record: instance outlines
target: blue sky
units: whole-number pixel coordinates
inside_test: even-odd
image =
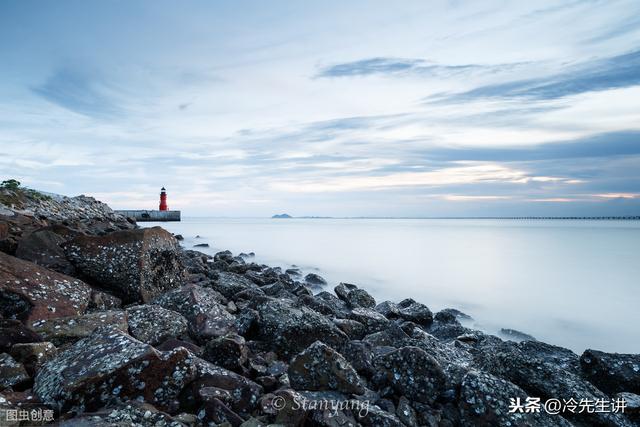
[[[117,208],[156,208],[159,187],[168,188],[170,207],[190,215],[263,216],[279,212],[301,215],[367,216],[580,215],[640,215],[640,2],[632,1],[505,2],[497,1],[390,2],[386,1],[317,2],[111,1],[106,2],[5,0],[0,3],[0,178],[16,177],[33,188],[70,195],[91,194]]]

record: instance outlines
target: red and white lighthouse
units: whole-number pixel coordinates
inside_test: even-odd
[[[168,211],[167,200],[167,196],[166,189],[163,187],[162,187],[160,195],[160,199],[159,210],[162,211]]]

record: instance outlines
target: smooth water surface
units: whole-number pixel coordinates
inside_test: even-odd
[[[209,243],[211,248],[198,249],[212,254],[226,248],[235,253],[255,251],[257,262],[285,267],[295,264],[305,272],[318,272],[333,286],[341,281],[353,283],[365,288],[380,302],[386,299],[397,301],[409,297],[426,304],[434,311],[447,307],[460,309],[475,318],[474,327],[493,333],[503,327],[520,330],[546,342],[570,348],[579,353],[587,348],[640,354],[640,223],[635,221],[503,220],[372,219],[246,219],[188,218],[179,223],[140,223],[144,226],[158,225],[185,237],[184,246],[190,248],[197,243]]]

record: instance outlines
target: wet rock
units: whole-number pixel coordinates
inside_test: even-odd
[[[195,378],[194,357],[185,348],[179,348],[174,351],[165,353],[158,352],[154,348],[135,339],[113,326],[96,329],[90,336],[79,341],[45,364],[35,377],[34,392],[43,402],[55,406],[61,411],[78,410],[78,412],[96,410],[115,397],[144,400],[162,410],[170,412],[177,409],[176,398],[185,385]]]
[[[398,403],[396,411],[396,415],[401,422],[404,426],[414,427],[418,425],[418,421],[415,409],[411,405],[409,400],[405,397],[401,396],[398,401]]]
[[[24,320],[29,324],[38,320],[83,314],[87,308],[91,291],[90,287],[81,281],[73,278],[47,269],[30,262],[22,260],[0,252],[0,313],[3,317]]]
[[[202,416],[203,421],[205,420],[219,424],[225,424],[230,425],[233,427],[238,427],[243,423],[243,419],[229,408],[223,402],[216,398],[206,399],[203,405],[203,409],[198,416]]]
[[[184,240],[184,237],[180,234],[176,234],[173,236],[177,239],[175,240],[182,241]]]
[[[349,307],[354,308],[360,307],[363,308],[374,308],[376,305],[375,299],[366,291],[358,288],[354,285],[346,283],[341,283],[335,287],[335,291],[339,298],[346,302]]]
[[[102,236],[79,236],[64,245],[65,252],[68,258],[81,273],[96,283],[112,291],[125,302],[129,303],[141,301],[146,302],[167,291],[181,286],[184,276],[184,269],[177,241],[169,232],[159,227],[119,231]]]
[[[187,336],[189,325],[187,319],[175,311],[169,310],[157,305],[149,304],[147,305],[140,305],[127,308],[129,331],[132,336],[145,343],[155,346],[171,338],[175,338]]]
[[[580,363],[585,377],[592,383],[601,390],[610,395],[621,392],[627,392],[640,394],[640,355],[636,354],[628,354],[608,353],[589,349],[584,352],[580,358]]]
[[[0,391],[1,391],[7,388],[14,387],[27,382],[30,378],[23,364],[18,362],[7,353],[0,353]]]
[[[414,322],[422,326],[429,327],[433,321],[433,316],[428,307],[411,299],[406,299],[398,303],[398,316],[405,320]]]
[[[74,316],[52,319],[41,320],[33,323],[33,328],[35,332],[42,336],[44,340],[52,342],[57,346],[62,346],[79,340],[92,334],[94,330],[102,326],[111,325],[126,333],[128,329],[127,315],[125,311],[106,311],[86,314],[79,316]]]
[[[154,347],[160,351],[171,351],[176,349],[180,347],[184,347],[192,353],[197,356],[201,355],[202,351],[202,348],[195,344],[191,342],[175,339],[171,338]]]
[[[19,241],[16,249],[15,256],[19,258],[67,275],[73,275],[75,271],[74,267],[67,259],[61,245],[68,240],[79,234],[79,233],[63,226],[53,226],[37,230],[25,236]]]
[[[373,347],[370,343],[356,340],[352,340],[344,344],[341,348],[341,353],[356,371],[362,376],[369,378],[375,373],[374,360],[374,351]]]
[[[248,350],[244,338],[236,334],[228,334],[226,335],[209,340],[204,347],[202,358],[212,363],[230,370],[237,371],[241,370],[246,363],[248,358]]]
[[[386,328],[390,321],[384,316],[375,310],[366,308],[354,308],[348,315],[349,319],[357,321],[364,325],[367,334],[368,334],[380,331]]]
[[[226,301],[222,295],[215,290],[192,284],[188,284],[179,289],[171,291],[155,299],[152,303],[179,313],[187,319],[189,323],[190,331],[194,337],[203,342],[212,337],[224,335],[235,330],[235,317],[225,310]]]
[[[530,335],[513,329],[501,328],[499,332],[499,336],[504,339],[517,342],[526,341],[538,341],[534,337]]]
[[[225,390],[229,392],[230,400],[226,404],[235,412],[242,416],[247,416],[258,403],[258,399],[263,393],[262,387],[250,380],[238,374],[212,364],[202,359],[194,357],[193,364],[196,371],[196,379],[190,384],[188,393],[183,393],[183,398],[185,395],[192,396],[198,396],[201,389],[207,387],[214,387],[221,390]]]
[[[317,274],[313,273],[308,273],[304,278],[305,282],[313,287],[313,286],[318,287],[327,285],[327,283],[325,279]]]
[[[354,320],[346,319],[333,319],[333,322],[352,340],[358,340],[363,338],[366,333],[366,329],[363,324]]]
[[[122,301],[118,298],[114,296],[104,292],[94,289],[91,292],[91,294],[88,308],[91,310],[102,311],[117,309],[122,308]]]
[[[403,427],[403,425],[398,417],[394,414],[388,412],[375,405],[370,405],[366,411],[362,410],[357,412],[357,419],[363,426],[380,427]]]
[[[460,394],[460,408],[462,425],[467,426],[490,427],[497,426],[522,425],[543,427],[548,426],[571,426],[571,424],[558,415],[549,415],[543,410],[528,413],[517,411],[510,414],[510,403],[516,399],[520,399],[521,405],[525,405],[528,395],[524,390],[509,382],[486,373],[471,371],[463,378]]]
[[[257,288],[258,286],[250,280],[238,274],[230,272],[220,272],[218,278],[211,286],[214,289],[219,292],[224,296],[229,299],[233,298],[238,293],[250,288]]]
[[[33,377],[44,363],[56,356],[57,350],[55,346],[50,342],[38,342],[34,343],[22,343],[14,344],[10,352],[11,356],[17,361],[23,364],[29,375]]]
[[[257,337],[266,342],[276,351],[286,357],[300,352],[321,337],[326,344],[337,348],[349,338],[332,322],[315,311],[303,306],[299,307],[293,307],[291,302],[284,300],[276,300],[267,298],[254,302],[259,318],[257,322]]]
[[[8,352],[12,346],[18,343],[25,343],[40,342],[42,341],[42,337],[32,330],[17,320],[4,319],[0,319],[0,352]]]
[[[330,347],[320,341],[316,341],[301,353],[294,357],[289,367],[288,372],[291,387],[298,390],[334,390],[339,392],[359,394],[364,392],[364,384],[354,369],[343,356]]]
[[[285,270],[285,273],[294,278],[298,278],[301,276],[301,272],[299,269],[295,268],[290,268]]]
[[[474,319],[470,316],[456,309],[450,308],[446,308],[436,313],[438,314],[439,312],[440,316],[447,316],[449,315],[455,317],[455,319],[462,322],[471,321]]]
[[[156,427],[160,426],[173,427],[186,427],[186,425],[178,420],[148,404],[136,402],[128,402],[126,403],[118,403],[99,410],[95,412],[91,412],[83,413],[71,419],[63,421],[57,425],[61,427],[126,427],[130,426],[143,427]]]
[[[377,372],[374,376],[374,382],[381,386],[389,385],[400,395],[404,395],[409,399],[424,403],[433,403],[444,389],[447,380],[445,374],[437,360],[418,347],[407,346],[377,358],[375,362]]]
[[[209,244],[207,243],[198,243],[200,244],[195,244],[194,247],[199,248],[208,248],[209,246]]]

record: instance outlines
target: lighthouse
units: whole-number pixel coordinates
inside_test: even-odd
[[[159,210],[162,211],[168,211],[167,201],[167,197],[166,190],[163,186],[161,189],[160,198]]]

